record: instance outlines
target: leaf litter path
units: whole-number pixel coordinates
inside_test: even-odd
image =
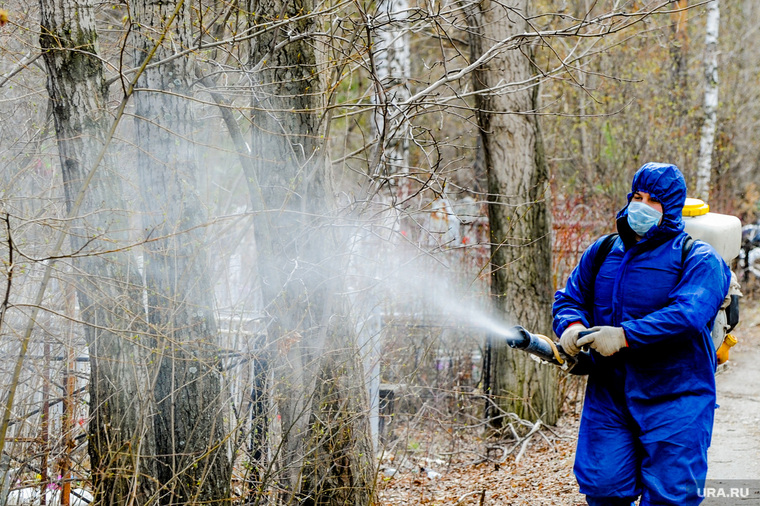
[[[708,455],[708,480],[758,480],[754,485],[760,488],[760,311],[758,302],[750,301],[742,306],[742,320],[734,332],[739,342],[731,349],[729,362],[724,370],[720,370],[716,377],[719,407],[716,411],[712,443]]]
[[[577,421],[563,419],[556,427],[542,427],[538,434],[534,434],[518,461],[519,448],[503,459],[501,451],[515,443],[491,438],[482,440],[471,430],[459,435],[446,434],[447,430],[427,431],[406,430],[406,435],[412,440],[418,437],[427,438],[415,451],[408,450],[403,454],[385,458],[379,474],[379,505],[498,505],[511,506],[586,505],[578,491],[572,471]],[[501,450],[488,452],[488,448]]]

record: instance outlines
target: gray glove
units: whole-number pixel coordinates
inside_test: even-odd
[[[560,344],[565,353],[569,355],[574,356],[578,354],[580,350],[580,348],[577,343],[578,339],[578,334],[588,329],[581,323],[574,323],[565,329],[560,338]]]
[[[576,341],[578,347],[589,345],[603,356],[609,356],[617,352],[621,349],[627,346],[624,330],[620,327],[604,326],[597,326],[590,329],[591,333]]]

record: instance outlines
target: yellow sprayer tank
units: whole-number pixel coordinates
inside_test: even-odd
[[[727,263],[738,256],[741,248],[742,228],[741,221],[735,216],[709,212],[709,205],[699,199],[687,198],[683,210],[683,220],[685,224],[685,230],[691,237],[708,243],[716,250]]]

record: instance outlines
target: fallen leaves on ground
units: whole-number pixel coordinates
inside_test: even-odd
[[[431,423],[423,428],[397,427],[394,432],[396,439],[387,449],[381,462],[378,478],[379,487],[378,504],[383,506],[416,504],[425,505],[441,505],[578,506],[585,505],[584,497],[579,493],[572,470],[577,430],[577,417],[567,416],[555,427],[543,427],[530,438],[518,461],[521,445],[514,439],[483,436],[484,429],[451,430]],[[504,458],[504,451],[509,452],[517,443],[518,447]]]

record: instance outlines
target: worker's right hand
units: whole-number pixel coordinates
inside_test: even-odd
[[[579,353],[580,349],[577,345],[578,338],[578,334],[588,329],[581,323],[574,323],[565,329],[560,338],[560,344],[565,353],[569,355],[574,356]]]

